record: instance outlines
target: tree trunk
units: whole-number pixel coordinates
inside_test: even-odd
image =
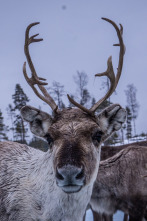
[[[23,120],[21,120],[22,126],[22,143],[24,143],[25,139],[25,130]]]
[[[133,122],[134,130],[134,134],[136,137],[136,128],[135,119],[133,117]]]

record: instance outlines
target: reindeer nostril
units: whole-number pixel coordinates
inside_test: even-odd
[[[63,187],[63,186],[67,188],[73,186],[71,187],[76,186],[80,186],[80,187],[84,185],[85,177],[84,170],[85,169],[81,168],[71,165],[66,165],[64,166],[59,168],[58,166],[56,169],[56,180],[57,184],[59,187]]]
[[[82,169],[76,176],[75,178],[78,179],[82,179],[84,176],[84,170]]]
[[[58,168],[56,171],[56,178],[60,180],[64,180],[64,178],[62,174],[58,171]]]

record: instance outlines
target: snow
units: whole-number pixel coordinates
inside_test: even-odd
[[[147,141],[147,136],[141,137],[143,136],[139,136],[131,138],[129,139],[130,140],[126,139],[122,142],[119,142],[119,141],[114,144],[110,145],[111,146],[119,146],[129,144],[143,141]]]
[[[124,214],[120,211],[118,211],[114,216],[113,221],[123,221],[123,218]],[[86,221],[93,221],[92,213],[91,210],[88,210],[86,213]]]

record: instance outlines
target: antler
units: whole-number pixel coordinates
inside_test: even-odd
[[[26,80],[33,90],[38,97],[49,105],[55,113],[57,111],[58,107],[51,96],[48,93],[44,86],[49,84],[45,82],[46,80],[46,79],[39,77],[38,77],[32,61],[31,58],[29,51],[29,45],[34,42],[39,42],[43,40],[44,39],[36,39],[35,37],[39,35],[40,34],[36,34],[30,37],[29,36],[29,32],[32,27],[40,23],[38,22],[37,22],[29,25],[26,30],[25,37],[25,41],[24,50],[27,60],[29,66],[32,73],[32,76],[29,78],[26,71],[26,62],[24,62],[23,69],[24,76]],[[37,85],[42,93],[42,94],[38,92],[38,91],[35,86],[36,85]]]
[[[107,98],[111,96],[111,95],[114,91],[117,86],[118,82],[120,78],[123,64],[123,59],[125,51],[125,47],[124,45],[122,36],[123,32],[123,27],[120,23],[120,30],[118,27],[112,20],[105,18],[101,18],[104,20],[112,24],[115,29],[116,30],[119,41],[119,44],[114,44],[114,46],[120,46],[119,59],[117,71],[116,77],[113,70],[112,59],[111,55],[108,59],[107,64],[107,69],[105,72],[98,74],[94,75],[97,76],[107,76],[109,79],[111,84],[109,89],[105,96],[102,98],[95,104],[89,109],[86,108],[81,105],[75,101],[68,95],[67,95],[70,102],[76,106],[89,114],[93,115],[94,113],[97,109]]]

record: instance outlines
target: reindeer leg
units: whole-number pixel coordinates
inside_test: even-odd
[[[87,220],[86,219],[86,211],[83,218],[83,221]]]
[[[146,207],[146,203],[140,200],[137,201],[137,199],[134,203],[134,205],[129,212],[129,221],[142,221],[145,215]]]
[[[103,221],[102,214],[98,213],[95,211],[91,209],[92,211],[93,217],[93,221]]]
[[[113,221],[113,215],[108,215],[104,214],[103,216],[103,220],[106,221]]]
[[[134,215],[133,213],[129,214],[129,221],[142,221],[144,217],[144,210],[140,210],[139,213],[137,208],[136,212],[134,208],[135,213],[134,211]]]
[[[128,214],[124,214],[124,218],[123,221],[128,221]]]

